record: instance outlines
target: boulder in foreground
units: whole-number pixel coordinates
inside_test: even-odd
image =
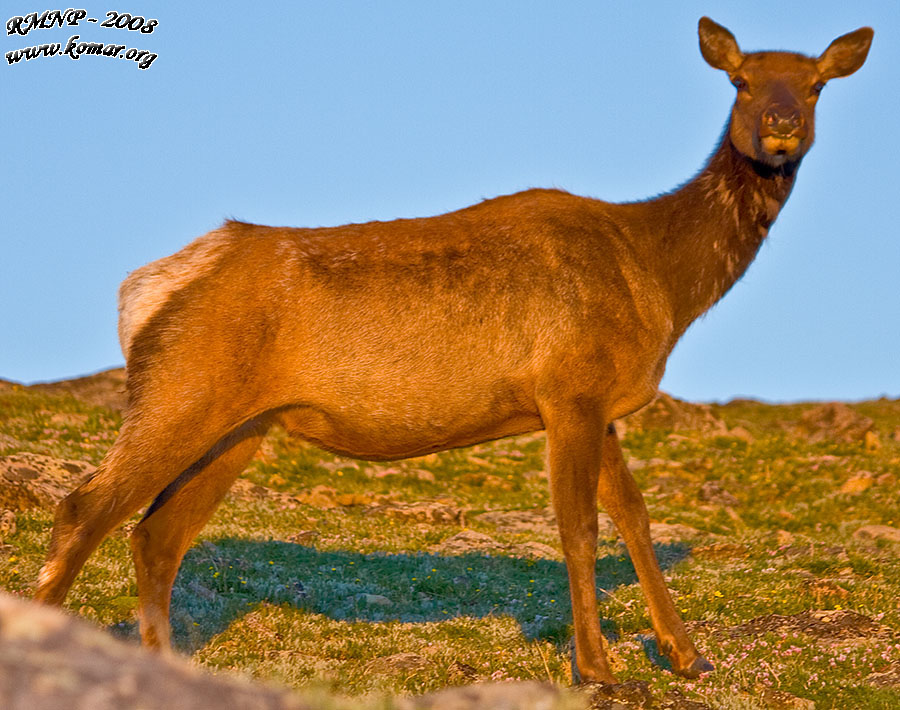
[[[214,708],[220,710],[360,710],[367,708],[409,710],[574,710],[586,707],[585,699],[547,684],[534,682],[489,683],[448,689],[425,696],[398,698],[393,701],[327,698],[318,694],[314,699],[228,674],[214,675],[197,668],[177,656],[163,656],[119,640],[81,620],[55,609],[0,593],[0,707],[4,710],[58,710],[62,708],[89,708],[93,710],[120,710],[127,707],[145,710],[178,710]]]
[[[62,708],[90,708],[94,710],[119,710],[123,708],[140,708],[144,710],[172,710],[176,708],[216,708],[220,710],[300,710],[313,707],[286,692],[255,685],[236,677],[213,676],[193,668],[178,659],[145,652],[140,648],[117,640],[102,631],[59,611],[7,595],[0,595],[0,706],[6,710],[58,710]]]

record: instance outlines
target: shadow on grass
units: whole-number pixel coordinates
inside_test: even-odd
[[[211,638],[263,602],[328,616],[334,620],[380,622],[435,622],[462,616],[479,618],[491,615],[511,616],[518,622],[527,638],[567,643],[571,614],[565,565],[561,562],[472,554],[453,556],[319,551],[314,548],[286,542],[224,539],[202,543],[189,551],[183,563],[173,591],[172,617],[175,646],[189,654],[206,645]],[[614,594],[615,587],[637,581],[630,560],[624,554],[599,557],[596,566],[598,588]],[[660,545],[656,547],[661,566],[667,568],[687,556],[689,548],[683,545]],[[605,620],[604,630],[616,629],[615,620]],[[134,633],[120,627],[119,633]]]

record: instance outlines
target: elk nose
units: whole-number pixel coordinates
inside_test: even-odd
[[[801,132],[805,124],[805,120],[801,112],[794,108],[779,106],[772,106],[765,111],[762,118],[764,127],[769,135],[790,136]]]

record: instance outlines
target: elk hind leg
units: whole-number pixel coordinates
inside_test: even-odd
[[[257,450],[266,430],[265,426],[254,422],[237,441],[207,464],[192,478],[162,503],[162,495],[132,533],[131,543],[137,578],[139,603],[138,612],[142,641],[145,646],[165,650],[170,647],[169,613],[172,588],[183,557],[197,534],[201,531],[237,477],[249,462]]]
[[[133,419],[124,425],[119,437],[104,458],[93,477],[74,490],[57,506],[48,554],[38,579],[35,600],[50,604],[61,604],[78,573],[89,556],[109,533],[160,491],[177,472],[190,464],[190,452],[182,451],[177,454],[168,446],[147,446],[150,441],[171,441],[171,431],[154,435],[152,429]]]

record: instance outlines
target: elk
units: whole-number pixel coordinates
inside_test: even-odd
[[[544,429],[547,435],[549,483],[569,578],[578,673],[584,681],[615,682],[603,649],[597,606],[595,571],[598,497],[624,539],[645,596],[659,647],[677,673],[690,678],[714,669],[691,642],[668,591],[651,543],[647,509],[623,458],[613,422],[646,404],[655,395],[669,354],[688,326],[722,297],[747,269],[792,189],[799,163],[814,140],[814,106],[826,81],[854,73],[865,61],[874,32],[865,27],[835,39],[819,58],[774,50],[744,54],[729,30],[704,17],[699,22],[700,51],[708,64],[727,73],[738,92],[724,134],[705,167],[686,185],[652,200],[613,204],[556,190],[535,189],[497,198],[439,216],[311,229],[270,227],[230,221],[175,253],[132,272],[121,286],[119,336],[127,364],[128,404],[120,434],[93,477],[60,502],[35,597],[59,605],[86,559],[110,530],[152,501],[131,539],[139,591],[141,640],[149,647],[168,648],[170,591],[183,556],[273,424],[337,454],[371,460],[400,459]]]

